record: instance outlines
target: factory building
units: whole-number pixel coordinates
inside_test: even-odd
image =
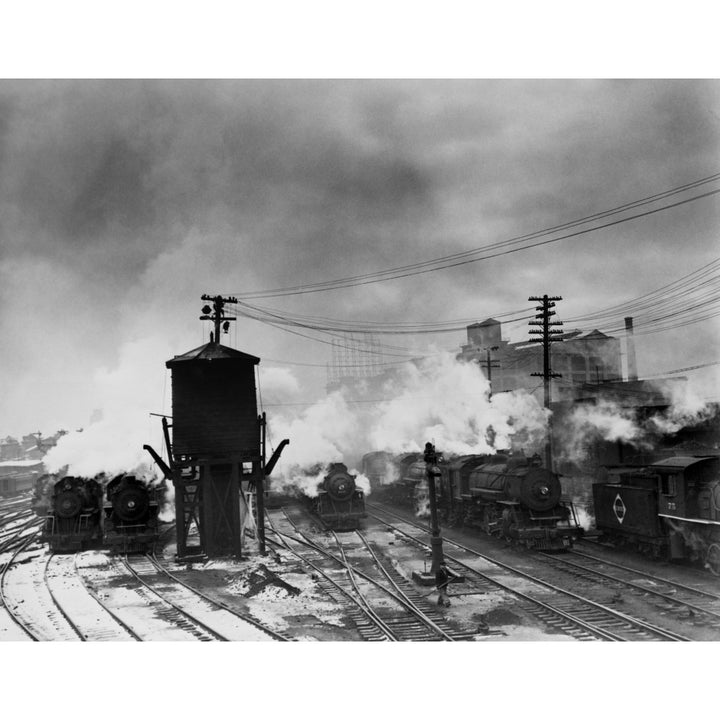
[[[478,363],[484,374],[490,379],[493,393],[524,389],[536,394],[542,403],[542,379],[532,375],[543,372],[543,352],[541,344],[526,341],[514,343],[502,339],[502,325],[500,321],[491,318],[467,327],[467,343],[462,346],[457,358],[464,361]],[[620,339],[609,336],[597,330],[586,332],[575,330],[561,334],[563,342],[553,343],[551,349],[551,367],[553,372],[562,374],[551,385],[551,400],[555,402],[575,399],[583,386],[622,381],[622,360]]]

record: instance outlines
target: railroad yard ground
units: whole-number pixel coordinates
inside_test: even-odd
[[[479,582],[469,570],[464,582],[450,585],[450,606],[438,607],[435,587],[413,583],[413,576],[430,571],[430,554],[403,531],[402,512],[394,517],[395,526],[386,525],[371,511],[361,533],[400,581],[413,590],[417,603],[429,608],[456,638],[476,642],[574,642],[579,639],[594,639],[571,633],[563,622],[548,620],[516,595],[536,588],[535,582],[519,576],[509,583],[503,563],[535,577],[541,576],[619,613],[634,616],[691,640],[720,640],[720,623],[673,601],[676,591],[647,576],[634,577],[631,588],[597,582],[586,570],[567,572],[557,581],[553,558],[510,547],[498,540],[467,529],[443,528],[446,555],[452,557],[457,542],[481,554],[470,566],[486,576]],[[135,571],[152,580],[176,602],[184,603],[228,640],[270,640],[262,631],[242,623],[223,607],[248,616],[286,639],[304,642],[355,641],[374,638],[363,635],[355,612],[328,589],[328,583],[318,573],[341,582],[348,571],[327,558],[324,570],[314,568],[278,541],[281,536],[269,526],[267,554],[260,555],[255,541],[247,539],[242,560],[213,560],[192,564],[175,562],[175,546],[171,536],[157,550],[157,559],[173,576],[172,580],[140,557],[131,561]],[[88,640],[131,640],[133,630],[146,640],[170,641],[192,639],[183,623],[164,616],[118,558],[103,551],[86,551],[73,555],[51,557],[44,546],[32,545],[16,558],[6,580],[5,603],[24,617],[37,619],[42,639],[75,640],[79,638],[48,612],[49,601],[37,590],[44,572],[53,595],[79,625]],[[290,503],[285,509],[272,511],[277,521],[280,512],[291,513],[298,532],[334,553],[339,541],[351,566],[368,571],[373,561],[352,532],[338,533],[337,539],[322,530],[302,506]],[[713,594],[720,593],[720,580],[708,573],[594,547],[594,554],[629,568],[687,584]],[[403,613],[384,592],[368,585],[364,592],[375,608],[396,623]],[[1,608],[0,642],[29,639]],[[202,598],[191,598],[178,580],[214,599],[218,606],[209,610]],[[11,553],[0,554],[0,567],[11,561]],[[710,607],[720,612],[720,603],[712,601]]]

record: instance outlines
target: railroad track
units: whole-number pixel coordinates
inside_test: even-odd
[[[528,608],[547,625],[581,640],[599,639],[610,641],[650,640],[688,641],[689,638],[623,613],[617,610],[576,594],[554,584],[489,557],[462,544],[444,537],[444,545],[454,547],[453,554],[445,552],[446,565],[459,574],[469,574],[472,579],[480,578],[522,599]],[[372,509],[393,518],[393,523],[371,511],[367,513],[425,551],[431,547],[425,540],[428,536],[428,529],[384,507],[372,505]]]
[[[29,538],[36,538],[43,523],[43,518],[31,518],[20,525],[0,531],[0,553],[6,552],[15,549],[21,545]]]
[[[440,640],[449,641],[475,639],[475,633],[457,631],[451,627],[445,618],[416,589],[414,585],[396,571],[389,562],[375,552],[365,537],[359,532],[343,534],[342,539],[335,533],[330,534],[335,552],[326,545],[311,539],[299,529],[286,510],[268,515],[271,529],[279,538],[282,545],[315,570],[319,577],[321,586],[346,612],[353,621],[361,637],[371,641],[417,641]]]
[[[148,556],[151,561],[157,570],[172,580],[207,602],[217,610],[229,613],[243,623],[248,625],[266,635],[271,639],[279,641],[291,641],[289,637],[264,625],[247,613],[239,611],[218,599],[214,598],[188,583],[178,577],[177,573],[170,572],[167,567],[160,562],[154,554]],[[239,639],[268,639],[266,638],[244,637]]]
[[[0,528],[17,521],[28,517],[35,516],[35,514],[30,508],[22,508],[0,515]]]
[[[563,568],[575,575],[607,584],[614,587],[627,588],[657,600],[661,609],[674,610],[680,620],[688,620],[698,625],[698,616],[703,617],[707,626],[720,630],[720,594],[664,578],[577,550],[569,550],[566,557],[540,553],[547,563],[558,568]]]
[[[127,556],[114,561],[115,566],[124,569],[126,577],[134,578],[136,585],[132,589],[126,588],[113,610],[145,640],[159,639],[164,640],[175,639],[209,641],[287,640],[287,638],[255,622],[184,583],[170,573],[150,555],[138,556]],[[142,607],[129,601],[127,592],[132,592],[142,600]]]
[[[17,556],[32,542],[32,537],[18,549],[3,569],[0,579],[0,595],[4,606],[11,618],[29,638],[35,641],[47,641],[54,640],[75,641],[84,639],[81,633],[56,598],[51,577],[50,565],[54,555],[49,553],[44,561],[16,563]]]

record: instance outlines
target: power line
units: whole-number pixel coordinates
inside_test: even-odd
[[[429,260],[365,274],[346,277],[333,280],[261,291],[238,292],[234,294],[244,298],[262,298],[306,294],[369,284],[451,268],[516,252],[575,237],[664,211],[720,193],[720,189],[713,190],[649,210],[571,233],[517,247],[510,246],[543,237],[655,202],[720,179],[720,172],[707,177],[618,207],[546,229],[489,244],[482,247]]]

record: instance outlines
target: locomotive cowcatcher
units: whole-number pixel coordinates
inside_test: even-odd
[[[355,482],[356,476],[350,474],[346,465],[342,463],[332,463],[326,476],[325,475],[317,496],[311,499],[311,508],[329,530],[353,530],[359,528],[360,520],[367,516],[365,506],[364,493]]]

